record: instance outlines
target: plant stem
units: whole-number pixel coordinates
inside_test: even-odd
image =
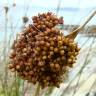
[[[78,34],[85,26],[93,17],[94,16],[96,15],[96,10],[93,10],[91,14],[86,18],[88,19],[84,19],[86,20],[76,29],[68,35],[67,34],[66,38],[76,39],[75,38]]]
[[[7,79],[8,81],[8,76],[7,63],[7,45],[6,47],[7,43],[7,33],[9,32],[7,32],[8,18],[8,10],[6,9],[7,7],[5,9],[5,26],[4,39],[4,48],[3,52],[4,56],[4,61],[3,62],[5,65],[5,70],[4,68],[5,71],[3,84],[4,86],[4,90],[5,96],[8,96],[8,90],[7,87],[8,89],[8,84]]]
[[[38,83],[35,93],[35,95],[33,96],[39,96],[40,90],[40,84]]]
[[[45,96],[50,96],[54,89],[54,87],[49,87],[47,93],[46,91]]]

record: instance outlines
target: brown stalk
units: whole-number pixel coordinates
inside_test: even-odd
[[[82,23],[78,28],[73,31],[68,35],[65,37],[68,38],[75,39],[78,34],[85,26],[93,17],[94,16],[96,15],[96,10],[95,11],[91,11],[93,12],[86,18],[88,19],[84,20],[86,21]]]

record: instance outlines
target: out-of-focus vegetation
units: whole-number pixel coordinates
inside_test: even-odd
[[[96,67],[95,63],[96,57],[96,50],[95,52],[96,47],[96,34],[94,33],[95,35],[88,35],[89,30],[92,30],[92,26],[91,28],[87,26],[85,30],[84,29],[85,37],[82,35],[78,36],[76,39],[77,42],[80,43],[81,49],[80,55],[78,57],[77,63],[75,64],[73,69],[71,70],[70,71],[68,77],[60,87],[61,88],[47,88],[43,90],[41,90],[40,95],[45,96],[79,96],[78,94],[80,94],[80,96],[89,96],[88,94],[91,94],[93,91],[93,94],[96,94],[96,73]],[[9,56],[11,45],[13,41],[16,37],[17,31],[18,33],[28,24],[26,23],[32,22],[29,20],[29,22],[24,22],[24,17],[27,16],[27,12],[29,8],[25,3],[24,8],[24,15],[18,19],[22,20],[21,19],[23,18],[23,22],[19,27],[19,31],[17,28],[19,24],[19,20],[17,20],[17,22],[15,26],[14,25],[14,20],[12,20],[11,14],[14,14],[15,17],[15,12],[11,13],[10,14],[10,10],[16,8],[16,5],[13,1],[13,5],[11,7],[7,6],[3,6],[2,11],[1,13],[3,14],[4,22],[3,21],[4,28],[1,28],[0,31],[4,30],[3,31],[3,36],[0,32],[0,37],[4,36],[3,37],[3,38],[0,42],[0,96],[34,96],[37,85],[35,86],[26,82],[26,81],[21,80],[17,75],[10,72],[10,70],[8,70],[7,66],[9,62]],[[66,27],[67,32],[73,29],[72,25],[71,24]],[[60,2],[58,2],[57,9],[57,11],[56,12],[60,14]],[[91,81],[90,84],[88,84],[88,81]],[[18,13],[19,15],[19,11],[18,9]],[[87,85],[91,85],[89,86],[87,86]],[[34,2],[36,2],[35,0]],[[87,32],[87,36],[86,34]],[[33,16],[33,13],[32,14]],[[90,79],[91,77],[91,80]]]

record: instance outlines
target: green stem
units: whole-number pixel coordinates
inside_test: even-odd
[[[45,96],[50,96],[54,89],[54,87],[49,87],[46,93],[45,92]]]
[[[35,93],[35,95],[33,96],[39,96],[40,90],[40,84],[38,83]]]

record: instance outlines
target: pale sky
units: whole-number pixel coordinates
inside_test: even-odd
[[[11,3],[16,2],[17,5],[24,5],[24,2],[26,4],[30,4],[30,6],[46,7],[57,7],[58,1],[61,1],[59,0],[0,0],[0,5],[3,4],[13,4]],[[79,8],[96,8],[96,0],[61,0],[62,2],[61,7],[64,7],[62,8],[66,7]]]

